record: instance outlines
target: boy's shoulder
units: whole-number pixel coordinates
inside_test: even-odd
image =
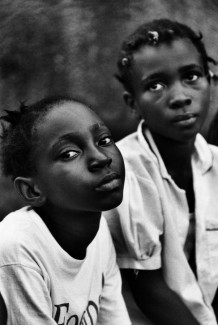
[[[40,218],[28,206],[16,211],[11,213],[4,218],[0,223],[0,267],[7,264],[20,263],[22,264],[22,262],[28,254],[28,252],[33,251],[36,249],[39,242],[38,237],[43,236],[35,219]]]
[[[0,222],[0,234],[1,234],[0,238],[0,242],[5,243],[3,242],[11,241],[15,241],[19,240],[21,232],[26,233],[27,228],[29,228],[29,224],[30,224],[32,219],[28,216],[31,215],[30,208],[26,207],[24,207],[20,209],[10,213]]]
[[[111,241],[111,237],[107,222],[105,216],[106,212],[103,212],[102,214],[100,223],[98,232],[93,241],[97,246],[96,246],[100,253],[102,247],[104,247],[103,251],[104,251],[105,254],[109,247],[110,250]]]

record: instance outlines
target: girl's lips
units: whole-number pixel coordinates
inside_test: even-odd
[[[174,118],[173,123],[181,126],[191,126],[195,123],[197,119],[197,115],[192,113],[187,113],[179,115],[178,115]]]
[[[174,123],[176,123],[188,120],[194,118],[196,118],[196,114],[190,113],[183,113],[185,114],[180,114],[176,116],[173,120]]]

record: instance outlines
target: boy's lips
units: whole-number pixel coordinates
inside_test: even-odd
[[[103,178],[97,186],[96,189],[98,191],[102,191],[104,192],[111,191],[121,186],[121,181],[120,176],[116,173],[112,172],[114,173],[110,173],[103,177]]]

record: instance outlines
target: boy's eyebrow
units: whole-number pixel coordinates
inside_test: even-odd
[[[80,134],[80,132],[73,132],[65,134],[58,138],[58,139],[52,146],[52,148],[54,148],[62,143],[66,141],[74,141],[78,139]]]
[[[63,142],[72,141],[72,142],[77,140],[78,142],[81,138],[81,132],[71,132],[63,135],[52,145],[52,149],[55,150],[56,147],[60,146]],[[107,128],[103,122],[101,123],[96,123],[92,125],[88,128],[91,132],[97,131],[102,128],[102,127]]]
[[[146,82],[153,81],[154,79],[163,78],[168,76],[168,73],[164,71],[160,71],[144,77],[143,78],[141,82],[143,85]],[[204,70],[202,65],[198,64],[189,64],[184,66],[183,66],[178,69],[179,72],[183,72],[194,69],[199,69],[203,71]]]
[[[107,128],[105,124],[102,122],[98,123],[96,123],[92,125],[91,125],[89,129],[91,130],[89,131],[97,131],[103,127],[103,128]]]

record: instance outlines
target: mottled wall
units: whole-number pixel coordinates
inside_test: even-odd
[[[200,0],[196,1],[180,0],[91,0],[0,0],[0,111],[17,107],[20,100],[26,100],[28,104],[49,94],[78,94],[84,96],[96,109],[111,129],[116,140],[135,130],[136,124],[122,100],[122,89],[113,76],[116,71],[116,60],[119,47],[123,39],[141,23],[154,18],[168,17],[188,24],[196,30],[202,30],[209,54],[218,60],[218,2],[214,0]],[[10,211],[23,204],[17,197],[10,182],[4,178],[0,176],[0,218]],[[213,89],[210,114],[203,131],[205,133],[218,105],[216,89]],[[217,66],[213,70],[218,73]]]

